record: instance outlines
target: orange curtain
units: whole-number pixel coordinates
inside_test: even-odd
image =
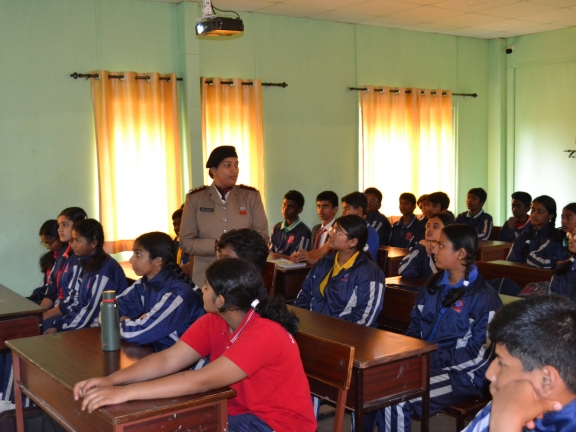
[[[436,191],[444,191],[451,197],[455,197],[455,149],[453,136],[452,103],[452,95],[450,91],[422,89],[415,88],[406,94],[406,88],[395,88],[385,87],[377,89],[373,86],[366,86],[368,90],[360,95],[361,122],[359,183],[362,190],[370,186],[378,187],[384,194],[382,213],[389,215],[398,214],[398,198],[402,192],[412,192],[417,196]]]
[[[91,78],[97,143],[100,210],[100,220],[104,228],[107,252],[114,253],[130,249],[134,238],[143,233],[151,231],[163,231],[172,234],[171,213],[182,205],[182,191],[178,110],[177,80],[175,74],[163,75],[156,73],[142,74],[131,72],[119,72],[97,71],[99,79]],[[108,78],[109,75],[124,75],[123,79]],[[135,79],[138,77],[149,77],[149,79]]]
[[[213,149],[221,145],[232,145],[236,147],[240,165],[239,184],[245,184],[258,188],[264,200],[265,192],[264,175],[262,96],[261,80],[252,80],[212,78],[202,78],[202,127],[204,155],[204,161]],[[205,174],[206,185],[212,183],[206,169]],[[243,86],[242,81],[252,84]],[[231,84],[222,84],[222,81],[231,82]]]

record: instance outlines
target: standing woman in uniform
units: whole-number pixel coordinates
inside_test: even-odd
[[[236,185],[239,173],[237,153],[234,146],[221,146],[214,149],[209,156],[206,166],[209,170],[209,175],[213,180],[212,185],[199,187],[191,191],[187,196],[181,223],[180,236],[180,248],[194,258],[192,280],[197,286],[203,286],[205,281],[205,271],[212,262],[216,260],[215,249],[216,240],[223,234],[233,229],[249,228],[259,233],[268,242],[268,223],[260,194],[257,190],[251,187],[242,185]]]

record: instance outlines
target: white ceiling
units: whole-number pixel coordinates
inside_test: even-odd
[[[245,11],[286,16],[405,29],[417,31],[455,35],[487,39],[504,38],[555,30],[576,25],[576,0],[338,0],[214,0],[212,4],[223,10]],[[148,0],[170,3],[180,3],[184,1],[193,1],[201,4],[202,0]]]

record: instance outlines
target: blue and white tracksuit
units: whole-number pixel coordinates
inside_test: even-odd
[[[376,318],[383,308],[384,290],[384,274],[378,266],[364,254],[360,253],[352,266],[348,269],[343,269],[337,274],[332,276],[326,284],[323,296],[320,290],[320,285],[327,275],[331,272],[334,265],[335,253],[330,253],[321,259],[313,266],[305,280],[299,293],[294,302],[295,306],[362,325],[372,327],[377,327]]]
[[[571,432],[576,431],[576,398],[557,411],[550,411],[546,413],[540,418],[534,419],[535,428],[529,430],[537,432]],[[480,411],[470,423],[462,432],[489,432],[491,410],[492,406],[491,401],[484,409]]]
[[[552,236],[552,231],[548,223],[547,225],[538,230],[533,229],[533,227],[519,235],[513,244],[507,257],[507,261],[522,263],[526,263],[529,253],[537,250]]]
[[[424,226],[418,218],[413,214],[412,220],[406,225],[403,224],[403,217],[394,223],[391,230],[388,245],[394,247],[398,247],[407,249],[418,243],[423,238],[424,232]]]
[[[77,265],[78,259],[69,245],[66,245],[59,251],[55,262],[50,274],[49,280],[46,286],[45,297],[49,299],[53,302],[54,306],[58,306],[63,314],[67,312],[66,306],[60,304],[69,295],[68,290],[68,284],[67,277],[64,277],[66,271],[69,267]]]
[[[493,221],[492,216],[482,210],[475,216],[471,216],[470,212],[464,212],[458,215],[458,216],[455,220],[455,224],[463,224],[471,226],[476,230],[479,240],[490,240],[491,238],[493,226]]]
[[[533,267],[548,269],[553,269],[557,267],[557,262],[560,261],[567,260],[570,255],[568,249],[568,242],[563,232],[561,229],[556,233],[545,242],[536,250],[529,253],[527,257],[527,264]]]
[[[204,314],[204,308],[199,298],[190,285],[179,279],[173,271],[165,268],[150,280],[145,276],[117,296],[117,302],[121,316],[130,317],[121,322],[120,330],[122,339],[141,345],[151,344],[154,351],[161,351],[172,346],[189,327],[195,321]]]
[[[99,314],[103,291],[108,290],[116,291],[117,295],[125,289],[127,285],[125,273],[118,263],[112,258],[108,256],[101,267],[95,271],[87,271],[82,265],[92,257],[78,257],[78,265],[69,270],[69,282],[68,289],[69,293],[68,312],[56,320],[53,326],[59,331],[66,331],[99,326]]]
[[[419,243],[410,249],[410,253],[403,258],[399,266],[398,272],[400,276],[410,278],[423,278],[428,279],[429,277],[437,272],[432,255],[428,256],[425,246]]]
[[[528,220],[524,225],[519,228],[513,227],[515,228],[510,228],[507,222],[502,225],[497,241],[514,242],[518,236],[524,232],[528,231],[531,227],[531,224],[528,218]]]
[[[371,212],[366,212],[366,220],[368,223],[375,231],[378,236],[378,246],[388,246],[390,236],[390,232],[392,228],[391,224],[387,217],[378,211]],[[373,256],[374,260],[376,257],[374,254]]]
[[[442,302],[449,290],[462,287],[463,279],[453,286],[448,282],[449,272],[444,272],[437,284],[439,290],[431,295],[425,287],[421,290],[411,314],[411,323],[405,335],[436,343],[439,349],[430,354],[430,412],[424,415],[432,414],[447,406],[481,394],[488,384],[485,374],[494,353],[494,348],[487,336],[487,326],[502,303],[498,295],[477,271],[473,265],[469,277],[470,283],[463,296],[449,307],[443,307]],[[377,422],[379,431],[411,431],[411,416],[422,418],[422,401],[420,397],[378,411]]]
[[[576,261],[572,266],[565,274],[559,275],[554,274],[551,281],[550,286],[550,292],[558,294],[571,299],[571,300],[576,301]]]

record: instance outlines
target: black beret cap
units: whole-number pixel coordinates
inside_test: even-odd
[[[234,146],[220,146],[213,149],[208,159],[206,164],[206,168],[217,167],[222,160],[226,158],[233,157],[237,158],[238,157]]]

